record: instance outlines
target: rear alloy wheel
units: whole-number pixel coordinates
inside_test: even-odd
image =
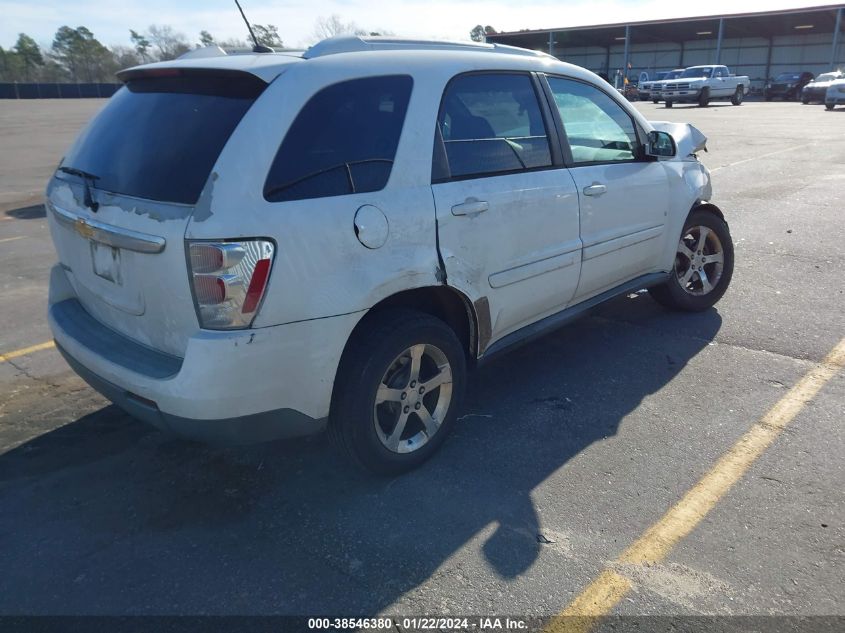
[[[701,92],[698,99],[698,107],[706,107],[709,105],[710,97],[710,92],[709,88],[704,87]]]
[[[652,99],[653,104],[658,104],[659,102],[659,100],[657,99]]]
[[[373,316],[366,330],[351,342],[338,373],[329,426],[332,437],[359,466],[378,474],[395,474],[409,470],[419,465],[434,453],[451,429],[461,403],[465,381],[466,361],[461,344],[450,327],[436,317],[410,310],[392,310]]]
[[[744,97],[744,89],[742,85],[738,85],[735,92],[731,99],[732,105],[737,106],[742,104]]]
[[[835,105],[836,104],[825,104],[825,108],[829,111],[834,109]]]
[[[731,280],[734,263],[734,249],[727,224],[714,213],[707,211],[695,211],[688,219],[678,244],[674,265],[668,281],[649,290],[650,294],[660,303],[669,308],[687,311],[701,311],[710,308],[723,296]]]

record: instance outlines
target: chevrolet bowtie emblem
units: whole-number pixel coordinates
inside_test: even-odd
[[[94,235],[94,230],[88,223],[85,219],[81,218],[77,218],[74,223],[74,227],[77,233],[86,239],[90,239]]]

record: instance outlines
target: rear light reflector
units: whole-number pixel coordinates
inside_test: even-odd
[[[269,276],[271,259],[262,259],[257,262],[248,288],[241,312],[247,314],[254,312],[257,308],[264,291]]]
[[[195,306],[201,327],[208,329],[236,329],[249,327],[257,312],[268,283],[274,252],[274,244],[268,240],[255,239],[232,242],[188,242],[188,259]]]

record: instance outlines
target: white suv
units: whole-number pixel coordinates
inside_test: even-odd
[[[658,302],[684,310],[707,310],[725,293],[733,270],[733,246],[722,212],[710,203],[710,175],[694,156],[706,139],[694,127],[678,124],[650,124],[598,76],[540,53],[500,46],[338,37],[298,54],[214,55],[206,51],[182,59],[137,67],[119,73],[125,83],[68,150],[46,190],[49,224],[60,261],[51,273],[49,320],[58,347],[73,368],[96,389],[137,418],[185,435],[210,441],[249,442],[317,432],[326,427],[356,462],[376,472],[400,472],[420,464],[440,446],[458,416],[469,366],[569,321],[614,295],[648,287]]]

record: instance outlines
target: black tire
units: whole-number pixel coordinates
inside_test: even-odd
[[[709,88],[704,87],[701,92],[698,99],[698,107],[706,107],[709,105],[710,97],[710,92]]]
[[[688,271],[692,264],[684,266],[684,256],[679,253],[676,257],[675,264],[667,282],[649,289],[651,296],[659,303],[670,309],[693,312],[706,310],[712,307],[723,296],[731,281],[734,265],[734,248],[727,223],[714,212],[700,209],[691,213],[686,220],[679,242],[691,231],[699,227],[705,227],[711,230],[718,239],[722,249],[723,258],[722,267],[718,280],[707,294],[694,294],[683,286],[679,277],[684,270]],[[709,275],[713,275],[715,264],[703,264],[704,274],[708,274],[707,267],[711,266]],[[698,251],[699,257],[702,251]]]
[[[408,471],[419,466],[437,450],[453,427],[462,403],[466,380],[466,357],[460,341],[451,328],[441,320],[427,314],[407,309],[391,309],[368,317],[344,351],[336,379],[328,428],[330,438],[355,465],[380,475],[391,475]],[[384,378],[396,364],[402,354],[419,344],[424,344],[444,354],[451,370],[451,399],[437,430],[416,449],[403,453],[392,451],[380,437],[376,427],[379,423],[376,407],[376,394]],[[423,421],[413,410],[406,416],[405,433],[410,434],[419,429],[414,437],[421,437]],[[403,401],[411,403],[419,397],[411,390],[410,376],[397,376],[408,385],[394,387],[412,395]],[[425,395],[426,399],[441,397],[442,389],[438,386]],[[384,404],[397,407],[395,413],[401,416],[402,403],[392,401]],[[419,387],[423,382],[421,368],[419,375]],[[429,410],[422,397],[418,401]],[[398,371],[406,371],[400,363]],[[399,438],[405,437],[400,430]]]
[[[735,92],[731,99],[731,105],[738,106],[742,104],[744,97],[744,89],[742,85],[738,85]]]
[[[809,103],[809,99],[804,97],[802,97],[801,101],[803,105],[808,105]]]
[[[825,106],[826,110],[830,111],[834,109],[835,105],[833,104],[825,104]]]
[[[673,106],[673,102],[671,101],[666,101],[665,103],[665,107],[668,108],[672,108]]]
[[[659,99],[652,99],[653,104],[657,104],[659,103]]]

